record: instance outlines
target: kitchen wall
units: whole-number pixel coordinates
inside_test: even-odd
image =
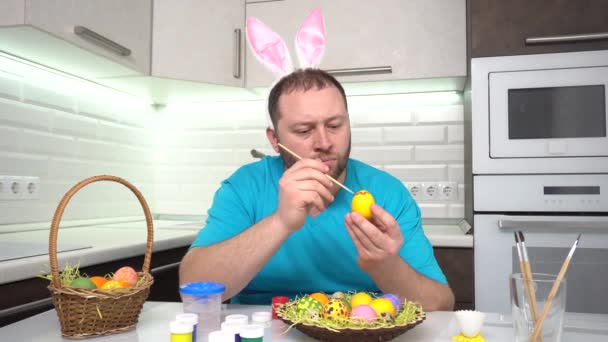
[[[88,91],[76,84],[56,84],[62,80],[45,81],[25,79],[0,70],[0,175],[40,176],[40,194],[38,200],[0,201],[0,224],[42,222],[50,221],[58,203],[65,192],[80,180],[97,174],[113,174],[129,180],[141,190],[154,213],[204,215],[221,181],[239,166],[254,161],[250,154],[252,147],[268,154],[274,154],[263,132],[267,124],[264,101],[225,102],[192,106],[169,106],[161,112],[155,112],[143,103],[98,87]],[[358,96],[349,97],[353,142],[352,157],[386,170],[407,183],[422,185],[427,182],[457,182],[459,195],[452,201],[418,198],[424,218],[464,218],[463,113],[461,96],[453,93],[429,93],[427,94]],[[64,215],[65,220],[141,216],[141,208],[128,189],[114,183],[94,183],[81,190],[70,203]]]
[[[386,170],[407,183],[454,182],[458,183],[458,196],[451,201],[418,199],[425,218],[464,218],[464,175],[463,110],[461,97],[453,93],[428,94],[359,96],[349,98],[353,140],[352,157]],[[156,143],[156,210],[161,213],[204,214],[209,206],[220,182],[240,165],[254,161],[250,154],[252,147],[268,154],[275,154],[266,139],[264,131],[267,124],[264,100],[234,103],[226,103],[209,106],[167,108],[167,118],[158,122],[157,135],[164,137]]]
[[[0,175],[40,177],[39,200],[0,200],[0,224],[42,222],[49,222],[63,194],[79,181],[90,176],[102,174],[118,175],[134,183],[149,201],[154,204],[154,170],[151,132],[145,128],[150,114],[148,108],[108,91],[99,88],[87,93],[86,84],[71,83],[61,78],[31,81],[0,70]],[[117,183],[94,183],[80,190],[70,202],[64,214],[64,219],[86,219],[141,215],[143,213],[140,205],[128,189]]]

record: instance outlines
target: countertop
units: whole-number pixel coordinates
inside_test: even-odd
[[[138,342],[164,342],[170,340],[168,325],[182,309],[181,303],[168,303],[146,302],[139,318],[139,323],[135,329],[126,332],[102,337],[90,338],[86,341],[113,342],[121,341]],[[55,311],[51,310],[0,329],[0,341],[9,341],[49,342],[72,341],[61,337],[59,323]],[[608,315],[578,314],[566,313],[562,342],[574,341],[598,342],[608,340]],[[453,312],[429,312],[424,322],[395,339],[395,341],[452,341],[452,337],[458,334],[459,330],[456,324]],[[488,313],[481,333],[487,341],[498,342],[507,341],[512,342],[514,338],[510,317],[494,313]],[[287,330],[289,326],[278,320],[273,320],[271,327],[265,329],[264,341],[307,341],[311,339],[294,329]],[[230,314],[250,314],[257,311],[270,311],[270,306],[228,305],[222,312],[223,317]]]
[[[144,254],[146,242],[146,227],[145,220],[134,220],[124,222],[60,227],[58,234],[58,244],[91,246],[90,248],[61,252],[57,253],[60,271],[67,262],[72,266],[79,262],[80,267],[88,266]],[[161,251],[179,247],[189,246],[195,238],[197,233],[205,225],[203,220],[191,221],[160,219],[154,221],[154,239],[153,252]],[[0,261],[0,284],[12,282],[30,278],[43,274],[48,274],[50,269],[48,254],[5,261]],[[423,225],[425,233],[434,247],[450,247],[469,248],[473,246],[473,236],[464,234],[463,229],[457,224],[432,224],[426,223]],[[48,245],[49,234],[47,225],[47,229],[37,229],[0,233],[0,240],[4,243],[34,243]]]

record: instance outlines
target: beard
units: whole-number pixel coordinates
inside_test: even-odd
[[[344,155],[337,153],[333,153],[329,151],[320,151],[317,156],[311,159],[317,159],[332,158],[336,160],[335,165],[330,167],[330,171],[328,173],[330,176],[337,180],[342,174],[345,171],[348,158],[349,158],[351,149],[351,142],[349,139],[348,147]],[[294,165],[298,160],[298,159],[293,156],[289,153],[280,148],[279,149],[279,153],[284,163],[286,169],[287,169]],[[276,142],[280,142],[278,138]]]

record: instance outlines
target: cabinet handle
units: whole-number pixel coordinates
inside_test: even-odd
[[[601,33],[576,34],[570,35],[553,36],[535,37],[525,38],[525,43],[530,45],[535,44],[555,43],[570,42],[574,42],[591,41],[608,39],[608,32]]]
[[[233,70],[233,74],[234,78],[240,78],[241,76],[241,29],[234,29],[234,43]]]
[[[74,26],[74,33],[79,36],[96,44],[104,47],[108,49],[121,56],[131,56],[131,50],[103,36],[85,27],[81,26]]]
[[[358,75],[375,74],[379,74],[392,73],[392,66],[382,66],[380,67],[354,68],[339,69],[335,69],[325,70],[325,71],[333,76],[351,76]]]

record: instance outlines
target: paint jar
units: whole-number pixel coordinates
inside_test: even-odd
[[[182,314],[177,314],[175,318],[176,321],[184,322],[192,325],[193,326],[192,337],[192,342],[196,342],[197,340],[198,315],[193,313],[184,313]]]
[[[240,331],[241,341],[244,342],[262,342],[264,335],[264,327],[260,325],[256,324],[247,325],[242,327]]]
[[[193,326],[188,323],[180,321],[172,321],[170,324],[170,342],[192,342],[192,338]]]

